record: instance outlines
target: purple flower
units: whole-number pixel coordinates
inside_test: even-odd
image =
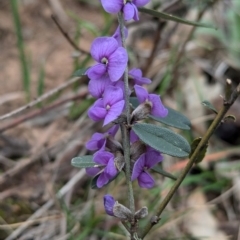
[[[119,25],[112,37],[116,39],[119,45],[119,46],[123,46],[122,45],[121,33],[120,28]],[[124,25],[124,34],[125,40],[127,38],[128,34],[128,30]]]
[[[102,172],[100,168],[86,168],[86,172],[91,176],[95,176],[96,175],[100,172],[99,176],[97,180],[97,187],[100,188],[108,183],[112,178],[116,176],[118,172],[115,166],[114,161],[114,156],[112,153],[105,151],[99,151],[95,153],[93,157],[93,160],[102,167],[104,167],[104,169]]]
[[[135,68],[131,70],[130,69],[129,74],[130,78],[132,78],[135,84],[140,85],[146,84],[150,84],[151,82],[151,80],[147,78],[143,77],[142,76],[142,71],[139,69]]]
[[[103,75],[103,76],[96,80],[97,79],[93,79],[89,81],[88,88],[89,92],[93,97],[98,98],[102,98],[103,96],[103,94],[107,86],[111,85],[113,83],[110,80],[108,75]]]
[[[150,114],[157,117],[166,117],[168,113],[168,111],[164,106],[161,101],[159,96],[155,94],[149,94],[146,89],[138,85],[136,85],[134,86],[135,92],[140,103],[149,102],[151,105],[151,110]]]
[[[102,5],[106,12],[115,14],[121,11],[122,11],[124,15],[124,19],[127,21],[133,19],[136,21],[140,20],[139,19],[138,15],[138,11],[137,7],[141,7],[147,4],[151,0],[130,0],[132,1],[126,0],[116,0],[112,1],[108,0],[101,0]]]
[[[156,165],[158,163],[162,161],[162,159],[163,159],[161,154],[155,150],[151,148],[148,148],[147,152],[141,155],[134,165],[131,180],[133,181],[136,179],[138,179],[138,183],[140,187],[145,188],[151,188],[154,186],[155,182],[151,175],[147,172],[147,169],[149,169]]]
[[[132,129],[131,131],[130,129],[130,142],[133,143],[139,140],[139,138]]]
[[[119,128],[119,125],[115,125],[109,129],[106,133],[98,133],[98,132],[93,134],[90,140],[86,143],[86,147],[87,149],[92,151],[103,150],[105,149],[106,141],[108,136],[111,135],[113,137],[114,137]]]
[[[98,63],[87,70],[87,74],[89,78],[94,80],[98,80],[105,75],[108,74],[111,81],[114,82],[119,80],[123,74],[125,69],[127,65],[128,57],[126,50],[122,47],[119,47],[116,39],[112,37],[98,37],[93,41],[90,52],[92,56]]]
[[[105,195],[104,198],[104,207],[107,214],[111,216],[114,216],[113,209],[114,206],[116,201],[115,200],[111,195]]]
[[[88,115],[92,120],[97,121],[104,120],[103,126],[107,124],[116,119],[121,114],[124,107],[125,102],[123,99],[123,93],[121,88],[112,86],[108,86],[110,87],[107,87],[104,93],[104,95],[102,99],[98,99],[88,111]]]

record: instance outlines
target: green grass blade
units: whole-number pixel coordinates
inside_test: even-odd
[[[28,63],[25,52],[24,47],[24,43],[22,34],[22,30],[21,26],[19,13],[18,10],[18,1],[16,0],[11,0],[10,2],[11,4],[13,19],[16,33],[17,37],[17,45],[20,56],[21,66],[22,78],[24,90],[28,100],[30,97],[30,74],[29,70]]]
[[[139,11],[150,15],[156,17],[176,22],[181,23],[188,25],[200,27],[210,28],[214,28],[213,26],[206,24],[192,21],[186,20],[182,18],[178,17],[168,14],[158,11],[156,11],[151,9],[143,8],[139,8]]]

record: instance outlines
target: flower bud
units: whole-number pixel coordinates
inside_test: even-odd
[[[124,157],[121,152],[117,152],[116,155],[115,159],[114,160],[115,165],[119,172],[122,171],[123,167],[124,167],[125,163]]]
[[[128,208],[123,205],[118,203],[111,195],[105,195],[104,198],[104,205],[106,213],[111,216],[114,216],[122,220],[128,220],[132,219],[133,214],[132,213]]]
[[[151,111],[152,107],[152,103],[148,101],[145,102],[141,104],[132,112],[131,119],[131,123],[133,123],[140,120],[145,119]]]
[[[113,209],[115,202],[116,202],[114,198],[110,195],[105,195],[104,198],[104,205],[106,213],[111,216],[114,216]]]
[[[120,204],[116,201],[113,208],[113,212],[114,216],[122,220],[131,220],[132,218],[132,213],[128,208],[121,204]]]
[[[141,209],[136,212],[134,216],[136,220],[137,218],[137,220],[140,219],[141,219],[147,216],[148,214],[148,208],[146,207],[142,207]]]
[[[122,149],[122,145],[116,140],[111,136],[108,136],[106,140],[106,146],[111,152],[115,153],[117,151],[123,151]]]
[[[146,152],[146,146],[143,142],[139,141],[134,142],[131,146],[130,153],[131,160],[136,161],[140,156],[141,155]]]

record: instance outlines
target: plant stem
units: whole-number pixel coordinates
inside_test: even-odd
[[[128,195],[129,207],[134,217],[135,210],[135,207],[133,189],[131,179],[131,169],[130,148],[130,127],[129,129],[130,121],[130,107],[129,94],[128,71],[128,67],[126,67],[124,74],[125,102],[125,106],[126,120],[127,124],[121,124],[121,129],[123,141],[124,154],[125,164],[126,180],[128,188]],[[120,27],[121,36],[122,42],[123,47],[126,49],[125,37],[124,28],[124,21],[123,14],[120,12],[118,15],[118,19]],[[135,230],[135,224],[134,219],[132,219],[130,232],[131,236],[131,239],[134,239]]]
[[[229,109],[238,97],[240,94],[240,85],[238,85],[238,86],[232,93],[230,99],[224,100],[224,102],[223,106],[212,123],[208,129],[206,133],[198,145],[196,149],[190,158],[188,163],[183,171],[175,183],[170,190],[165,198],[161,203],[158,208],[155,217],[156,221],[152,221],[148,223],[141,235],[142,240],[155,224],[157,224],[160,218],[160,216],[163,211],[170,201],[184,179],[195,162],[201,150],[208,142],[208,141],[216,129],[222,121],[223,120],[225,115]]]

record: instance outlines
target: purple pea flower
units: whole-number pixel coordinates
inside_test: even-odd
[[[104,207],[107,214],[111,216],[114,216],[113,209],[114,206],[116,201],[115,200],[112,196],[107,194],[107,195],[104,196]]]
[[[139,140],[139,138],[132,129],[131,131],[130,129],[130,142],[133,143]]]
[[[103,150],[105,149],[107,137],[110,136],[114,137],[119,128],[119,125],[115,125],[109,129],[106,133],[98,133],[98,132],[93,134],[90,140],[86,143],[86,147],[87,149],[92,151]]]
[[[104,170],[102,172],[100,168],[86,168],[87,175],[94,176],[100,172],[99,176],[97,180],[97,187],[100,188],[107,184],[111,179],[117,175],[118,171],[115,166],[114,161],[114,156],[112,153],[105,151],[99,151],[95,153],[93,157],[94,162],[102,166],[104,166]]]
[[[119,25],[112,37],[116,39],[119,45],[119,46],[123,46],[122,45],[121,33],[120,28]],[[124,25],[124,38],[126,39],[128,35],[128,30]]]
[[[143,77],[142,76],[142,71],[140,69],[134,68],[133,69],[129,71],[129,73],[130,79],[131,77],[136,85],[150,84],[151,82],[151,80],[147,78]]]
[[[97,80],[102,77],[106,74],[108,74],[111,81],[114,82],[119,80],[123,74],[125,69],[127,65],[128,57],[126,50],[122,47],[119,47],[118,43],[116,39],[112,37],[98,37],[93,41],[90,52],[92,57],[99,63],[91,67],[87,70],[87,74],[90,79]]]
[[[157,163],[161,162],[163,158],[161,154],[155,150],[151,148],[148,148],[147,152],[141,155],[134,165],[131,180],[133,181],[136,179],[138,179],[138,183],[140,187],[145,188],[151,188],[154,186],[155,182],[151,175],[147,172],[147,169],[149,169],[156,165]]]
[[[138,85],[136,85],[134,86],[135,92],[136,94],[139,102],[142,103],[147,102],[151,104],[151,110],[150,114],[157,117],[166,117],[168,113],[168,111],[164,106],[161,101],[159,96],[155,94],[149,94],[146,89]]]
[[[121,114],[124,107],[125,102],[123,99],[123,92],[121,88],[112,86],[108,86],[104,92],[104,95],[102,99],[98,99],[88,111],[88,115],[92,120],[97,121],[104,120],[103,126],[107,124],[116,119]]]
[[[124,19],[127,21],[133,19],[136,21],[140,20],[139,19],[138,15],[138,11],[137,7],[141,7],[147,4],[151,0],[116,0],[112,1],[108,0],[101,0],[103,7],[106,12],[115,14],[121,11],[122,11],[124,15]]]
[[[96,80],[97,79],[93,79],[89,81],[88,88],[89,92],[93,97],[98,98],[102,98],[104,92],[107,87],[107,86],[112,85],[112,83],[108,75],[103,75],[103,76]]]

